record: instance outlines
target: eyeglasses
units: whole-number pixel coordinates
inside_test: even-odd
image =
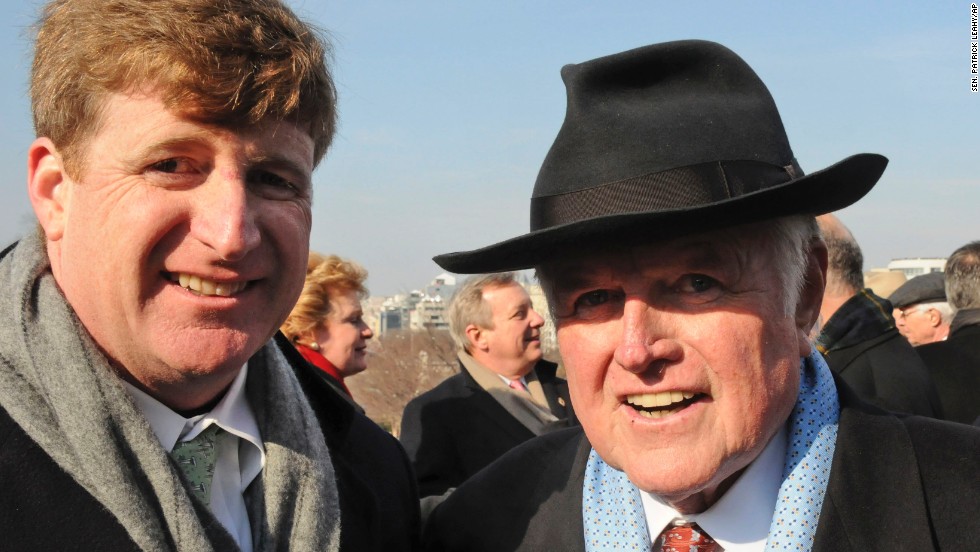
[[[899,319],[904,319],[909,317],[912,312],[920,312],[917,305],[913,305],[902,309],[897,309],[899,314],[896,318]]]

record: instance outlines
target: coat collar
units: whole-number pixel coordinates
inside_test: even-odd
[[[875,550],[932,550],[933,546],[930,534],[920,529],[929,526],[929,518],[917,462],[909,435],[900,419],[864,403],[835,375],[842,408],[830,481],[821,514],[813,549],[817,552]]]

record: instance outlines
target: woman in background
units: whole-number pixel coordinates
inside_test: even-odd
[[[326,380],[348,396],[352,396],[343,379],[366,369],[367,340],[373,337],[373,331],[364,323],[361,302],[368,292],[363,283],[367,276],[366,270],[356,263],[342,259],[334,255],[326,256],[310,252],[305,283],[300,298],[281,329],[305,359],[329,376]]]

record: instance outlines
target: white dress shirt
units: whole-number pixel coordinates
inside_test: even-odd
[[[764,552],[781,482],[787,445],[786,426],[782,430],[777,431],[760,455],[748,466],[738,479],[718,501],[702,513],[689,515],[681,514],[652,494],[641,491],[641,495],[651,540],[655,541],[666,527],[679,521],[696,523],[727,552]]]
[[[509,387],[512,381],[511,379],[497,373],[497,375],[503,383]],[[519,380],[526,390],[527,387],[527,381],[525,377],[521,376]]]
[[[244,390],[247,373],[247,364],[242,369],[223,397],[211,412],[199,415],[189,419],[183,417],[144,392],[125,382],[125,386],[144,415],[166,451],[171,451],[177,443],[192,439],[213,423],[226,431],[218,436],[217,455],[209,508],[235,540],[244,552],[252,552],[251,530],[243,494],[248,485],[259,475],[265,464],[264,448],[253,412],[248,404]]]

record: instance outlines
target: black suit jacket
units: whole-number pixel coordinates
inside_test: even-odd
[[[451,376],[434,388],[409,402],[403,413],[400,438],[415,468],[421,497],[439,495],[456,486],[516,446],[535,436],[475,381],[461,365],[461,373]],[[536,365],[535,370],[553,414],[566,422],[558,422],[560,427],[577,424],[565,380],[555,376],[557,365],[543,360]]]
[[[933,380],[937,388],[946,419],[967,424],[980,420],[980,325],[967,325],[953,331],[946,341],[922,345],[917,350],[929,369]]]
[[[899,332],[893,328],[878,336],[849,346],[829,351],[825,356],[828,366],[846,382],[861,398],[886,410],[939,418],[943,418],[943,410],[937,390],[926,366],[915,350]]]
[[[819,552],[916,550],[959,550],[979,533],[980,523],[980,429],[917,416],[899,417],[861,402],[845,385],[837,382],[842,408],[831,475],[812,550]],[[424,534],[424,549],[432,551],[548,551],[583,552],[582,492],[585,466],[591,446],[580,428],[574,428],[540,437],[519,447],[457,489],[431,515]]]
[[[318,369],[307,364],[283,336],[278,335],[277,342],[291,364],[320,422],[336,473],[341,511],[341,550],[390,551],[418,550],[419,528],[419,505],[411,469],[404,451],[394,438],[358,412],[327,383],[320,378]],[[91,495],[64,471],[0,407],[0,549],[7,551],[68,550],[136,550],[136,546],[116,519]]]

